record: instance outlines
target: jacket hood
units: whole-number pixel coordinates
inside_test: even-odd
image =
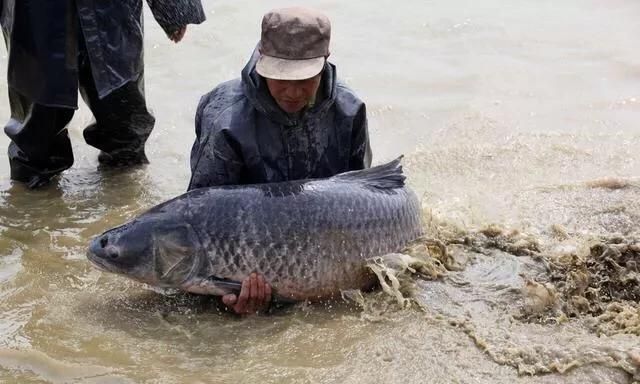
[[[251,103],[258,111],[277,123],[289,126],[296,125],[299,119],[288,114],[279,107],[269,92],[264,78],[256,72],[255,68],[260,55],[257,46],[250,59],[242,71],[241,78],[244,93]],[[335,101],[337,81],[336,80],[336,69],[335,65],[327,61],[323,69],[320,87],[318,94],[320,99],[316,100],[315,104],[304,112],[305,116],[314,115],[321,115],[325,113]]]

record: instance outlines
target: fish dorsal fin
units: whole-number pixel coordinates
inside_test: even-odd
[[[346,181],[360,183],[366,186],[379,189],[389,189],[402,188],[405,184],[406,177],[404,176],[401,163],[402,155],[394,160],[384,164],[366,169],[342,173],[335,176],[332,178],[342,181]]]

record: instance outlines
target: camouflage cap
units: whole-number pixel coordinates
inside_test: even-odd
[[[281,80],[301,80],[313,77],[322,71],[326,59],[329,55],[329,47],[331,31],[331,25],[329,19],[321,13],[312,9],[297,7],[272,10],[263,17],[261,38],[259,48],[261,55],[256,65],[257,73],[264,77]]]

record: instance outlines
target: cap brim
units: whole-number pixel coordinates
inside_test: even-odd
[[[324,67],[325,61],[325,57],[319,57],[310,59],[298,60],[283,59],[265,55],[261,55],[256,65],[256,70],[262,77],[279,80],[302,80],[311,78],[319,74]]]

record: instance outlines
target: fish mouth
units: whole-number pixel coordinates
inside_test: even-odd
[[[94,253],[90,251],[87,251],[87,259],[98,269],[102,271],[108,272],[112,272],[112,267],[106,262],[101,258]]]
[[[115,274],[126,275],[133,280],[153,286],[157,285],[146,279],[140,279],[133,275],[124,272],[112,264],[109,263],[99,256],[89,250],[87,253],[87,258],[94,267],[103,272],[111,273]]]
[[[152,279],[141,278],[134,273],[130,273],[129,271],[125,271],[121,269],[117,266],[111,263],[90,250],[88,250],[86,254],[87,258],[93,266],[97,269],[103,272],[111,273],[119,275],[124,275],[133,280],[142,283],[150,285],[150,286],[159,287],[158,282]]]
[[[104,248],[100,243],[100,236],[91,242],[87,250],[86,255],[88,260],[96,267],[100,270],[108,272],[116,272],[116,268],[113,264],[109,262],[107,254]]]

